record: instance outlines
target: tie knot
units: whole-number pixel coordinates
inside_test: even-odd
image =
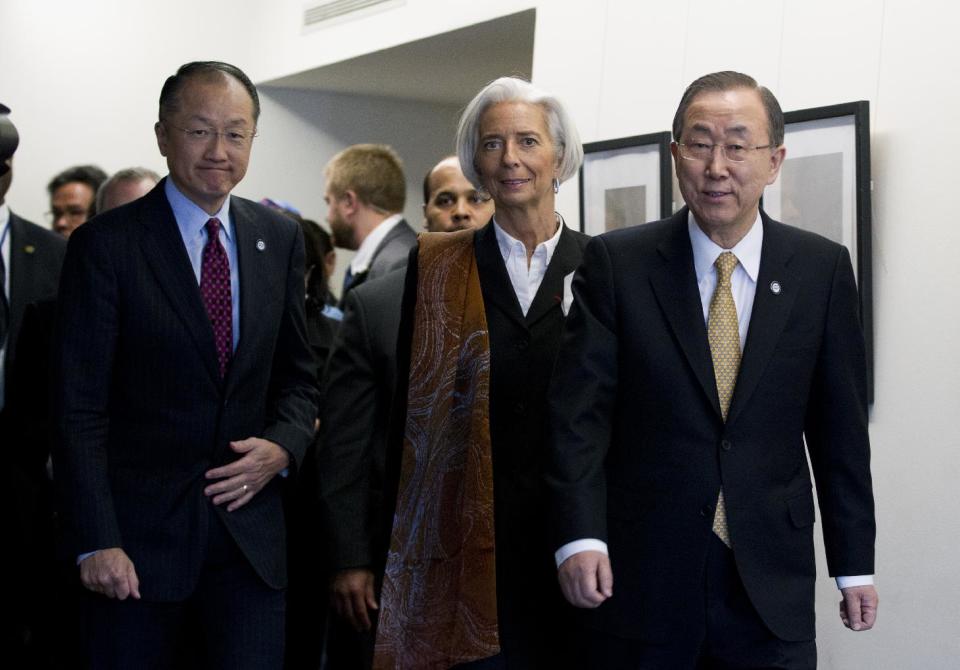
[[[715,262],[718,274],[718,280],[722,282],[728,282],[735,268],[739,262],[736,256],[732,252],[726,251],[719,255]]]
[[[210,218],[205,225],[208,235],[209,239],[214,239],[218,234],[219,229],[221,224],[218,218]]]

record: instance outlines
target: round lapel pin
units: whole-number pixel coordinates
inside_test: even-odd
[[[770,285],[770,289],[773,294],[778,295],[781,293],[782,289],[781,284],[777,281],[772,281]]]
[[[256,246],[257,250],[261,252],[265,250],[266,246],[265,242],[261,239],[256,240]]]

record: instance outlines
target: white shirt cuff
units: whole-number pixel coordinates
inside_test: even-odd
[[[608,550],[606,542],[596,539],[582,539],[567,543],[558,549],[555,553],[556,564],[558,568],[566,560],[573,555],[585,551],[598,551],[608,556]]]
[[[836,581],[838,589],[842,589],[852,587],[868,585],[874,585],[874,575],[860,575],[858,576],[845,576],[837,577]]]

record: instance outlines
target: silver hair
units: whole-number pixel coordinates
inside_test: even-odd
[[[137,182],[145,179],[151,181],[155,184],[160,181],[160,176],[155,172],[146,168],[138,167],[132,167],[119,170],[108,179],[101,184],[96,193],[96,211],[101,212],[106,196],[106,192],[116,184],[122,182]]]
[[[459,122],[456,139],[457,154],[463,172],[467,179],[479,189],[482,185],[476,164],[481,118],[485,111],[493,105],[504,102],[524,102],[541,106],[544,110],[552,140],[557,149],[558,165],[557,177],[561,183],[576,175],[583,160],[583,151],[579,134],[569,114],[557,98],[539,89],[526,80],[514,77],[501,77],[485,86],[466,107]]]

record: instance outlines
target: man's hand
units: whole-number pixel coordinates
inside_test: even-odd
[[[611,566],[608,556],[601,552],[587,550],[574,554],[568,558],[559,566],[558,577],[563,594],[570,603],[580,608],[596,608],[612,595],[613,578]]]
[[[122,548],[116,547],[97,551],[80,562],[80,575],[81,581],[85,588],[108,597],[124,600],[129,596],[140,600],[139,581],[132,562]]]
[[[368,569],[348,569],[339,571],[335,576],[331,585],[331,595],[334,606],[338,614],[342,617],[356,630],[360,632],[370,630],[372,625],[369,610],[377,610],[378,606],[374,596],[374,574]]]
[[[844,625],[854,631],[864,631],[873,628],[876,619],[878,604],[878,593],[873,585],[864,585],[845,588],[841,590],[843,597],[839,604],[840,617]]]
[[[213,504],[218,505],[228,502],[227,510],[232,512],[246,504],[278,473],[289,466],[289,453],[276,443],[260,438],[251,437],[247,439],[229,443],[232,449],[243,456],[230,464],[209,470],[205,475],[207,479],[220,479],[221,481],[207,486],[204,491],[207,496],[213,496]]]

